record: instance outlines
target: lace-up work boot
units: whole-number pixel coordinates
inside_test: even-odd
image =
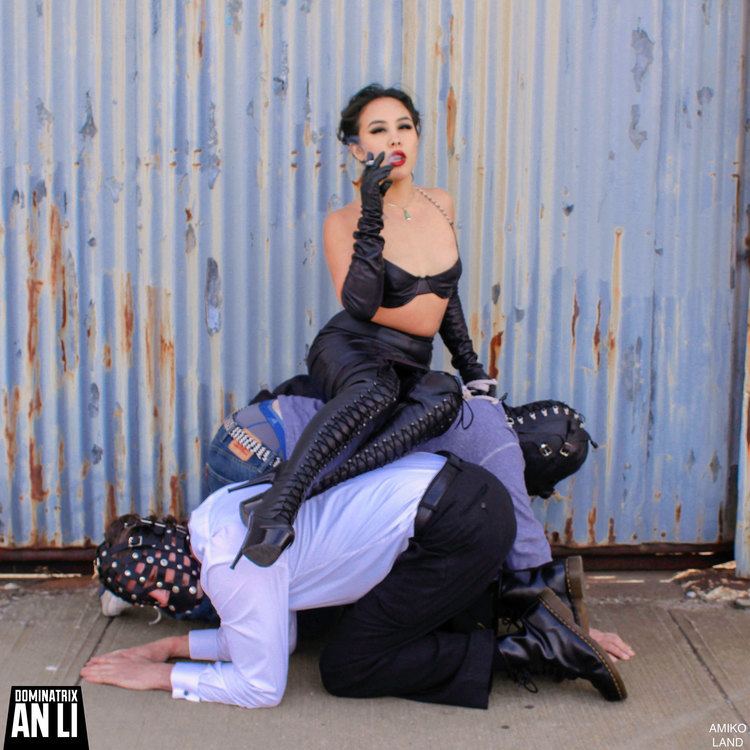
[[[583,562],[581,556],[572,556],[559,561],[552,562],[538,568],[518,571],[503,570],[499,583],[498,613],[500,617],[518,618],[525,609],[530,599],[548,587],[553,591],[566,607],[570,609],[577,625],[585,632],[589,632],[589,619],[588,610],[584,600],[584,583]]]
[[[532,692],[539,692],[530,675],[548,676],[559,682],[565,679],[587,679],[608,701],[620,701],[628,697],[625,685],[617,670],[603,650],[571,620],[566,608],[550,589],[545,589],[535,597],[517,622],[519,632],[501,636],[497,639],[494,666],[496,671],[506,674]]]

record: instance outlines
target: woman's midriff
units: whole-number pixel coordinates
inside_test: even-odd
[[[379,307],[371,322],[417,336],[432,337],[438,332],[449,301],[431,293],[417,296],[406,304],[397,308],[389,308]]]

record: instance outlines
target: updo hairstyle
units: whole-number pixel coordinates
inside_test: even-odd
[[[337,137],[343,144],[347,145],[352,142],[352,138],[358,137],[359,129],[359,118],[362,111],[370,102],[380,98],[393,98],[401,102],[410,113],[418,136],[421,134],[420,115],[416,109],[410,96],[399,88],[395,87],[384,88],[381,84],[373,83],[366,86],[352,96],[346,106],[341,112],[341,119],[337,133]]]

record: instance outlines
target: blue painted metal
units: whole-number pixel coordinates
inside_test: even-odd
[[[587,415],[589,429],[602,446],[554,498],[534,504],[553,541],[582,545],[727,541],[734,530],[748,281],[746,263],[737,260],[747,228],[745,151],[747,6],[741,2],[474,2],[416,0],[388,3],[245,0],[114,3],[19,0],[0,4],[0,163],[0,325],[0,388],[5,455],[0,480],[9,490],[0,504],[0,546],[74,546],[98,539],[108,517],[127,510],[187,512],[199,502],[204,451],[223,414],[264,386],[298,372],[317,329],[337,308],[322,253],[321,228],[326,212],[352,199],[353,166],[335,137],[339,111],[350,94],[370,80],[404,83],[425,115],[418,183],[446,186],[455,195],[465,272],[461,288],[475,340],[515,403],[549,396],[569,401]]]

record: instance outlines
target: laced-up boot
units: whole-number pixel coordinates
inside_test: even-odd
[[[331,473],[321,478],[310,494],[315,495],[351,478],[383,466],[409,453],[422,443],[444,433],[454,421],[459,411],[462,399],[461,389],[454,377],[442,372],[432,371],[424,375],[409,392],[406,398],[397,408],[385,427],[373,436],[355,453]]]
[[[557,681],[582,678],[589,681],[607,700],[614,701],[625,700],[627,693],[624,683],[617,670],[603,650],[570,619],[566,608],[550,589],[545,589],[533,599],[518,621],[519,632],[501,636],[497,639],[494,661],[495,670],[505,674],[532,692],[539,692],[530,675],[550,676]]]
[[[526,608],[530,599],[546,587],[550,588],[571,611],[576,622],[585,632],[589,632],[589,619],[588,610],[584,600],[584,585],[583,562],[581,556],[571,556],[563,560],[552,562],[538,568],[518,571],[503,570],[499,582],[498,613],[500,617],[517,618]]]
[[[391,367],[380,368],[376,377],[351,386],[326,404],[308,424],[302,433],[290,458],[278,467],[272,487],[251,501],[243,504],[245,513],[249,514],[249,530],[233,565],[244,555],[253,562],[262,567],[270,566],[294,539],[293,522],[300,506],[320,472],[345,450],[361,444],[380,423],[381,419],[393,409],[398,400],[399,382]]]

